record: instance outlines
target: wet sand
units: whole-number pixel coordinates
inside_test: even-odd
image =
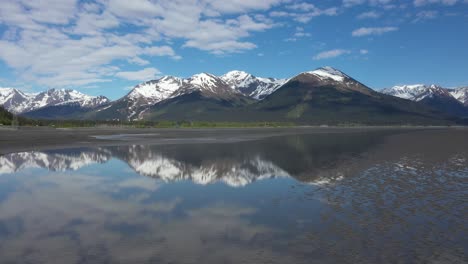
[[[426,128],[418,127],[354,127],[350,128],[322,127],[267,128],[218,128],[196,129],[161,129],[145,128],[141,129],[135,128],[78,128],[68,129],[32,127],[22,127],[16,130],[0,128],[0,154],[25,151],[81,147],[96,146],[107,146],[137,144],[174,144],[235,142],[239,141],[252,140],[275,136],[299,134],[322,133],[341,133],[360,132],[369,130],[402,130],[429,129],[448,129],[437,127]]]

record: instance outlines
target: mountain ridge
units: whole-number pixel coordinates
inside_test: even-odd
[[[429,85],[421,84],[415,84],[413,85],[406,85],[396,86],[382,90],[383,93],[421,103],[438,110],[455,116],[468,117],[468,104],[467,100],[468,90],[467,88],[449,89],[433,84]]]
[[[9,111],[16,114],[22,114],[47,107],[56,106],[61,106],[69,104],[78,105],[83,108],[94,108],[110,102],[109,98],[102,96],[93,96],[87,95],[72,89],[51,89],[37,93],[26,93],[14,88],[0,88],[0,104]]]
[[[377,120],[382,115],[392,113],[400,115],[419,115],[423,113],[424,118],[437,115],[431,108],[443,114],[464,117],[468,111],[467,103],[468,88],[448,89],[433,85],[414,85],[396,86],[379,91],[373,90],[345,73],[332,67],[326,66],[310,71],[306,71],[287,79],[281,79],[257,77],[247,72],[235,70],[219,76],[208,73],[199,73],[187,78],[181,78],[173,76],[165,76],[138,84],[124,96],[112,102],[103,96],[89,96],[73,90],[53,89],[39,93],[25,93],[13,88],[0,88],[0,105],[4,105],[7,110],[33,118],[58,119],[133,120],[158,120],[237,121],[299,121],[307,123],[314,119],[308,115],[314,114],[342,119],[354,111],[360,115],[374,115]],[[418,104],[407,103],[407,99]]]

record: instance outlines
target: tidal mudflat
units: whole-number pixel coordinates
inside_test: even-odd
[[[33,150],[12,149],[0,157],[0,259],[6,263],[466,263],[468,248],[468,129],[360,129],[337,132],[318,133],[311,131],[278,129],[265,136],[263,132],[198,132],[185,138],[200,140],[177,141],[177,132],[142,131],[138,137],[101,133],[112,137],[89,139],[94,131],[76,135],[75,144],[52,149],[45,145]]]

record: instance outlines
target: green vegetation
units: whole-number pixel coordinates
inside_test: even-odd
[[[259,127],[291,127],[296,125],[291,122],[216,122],[194,121],[119,121],[108,121],[86,120],[36,120],[20,118],[19,124],[22,126],[37,126],[44,127],[67,128],[74,128],[113,127],[138,128],[214,128]],[[11,118],[9,121],[4,123],[6,125],[11,125]]]
[[[2,107],[0,105],[0,125],[11,125],[13,118],[13,114],[12,114],[6,110]]]

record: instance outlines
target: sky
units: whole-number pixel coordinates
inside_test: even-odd
[[[186,77],[202,72],[221,75],[231,70],[242,70],[261,77],[287,78],[323,66],[333,66],[376,90],[396,85],[421,83],[441,85],[445,87],[468,86],[468,0],[329,0],[325,1],[281,0],[83,0],[0,0],[0,87],[13,87],[29,92],[36,92],[52,88],[74,89],[90,95],[103,95],[116,99],[126,94],[131,88],[139,83],[167,75]]]

